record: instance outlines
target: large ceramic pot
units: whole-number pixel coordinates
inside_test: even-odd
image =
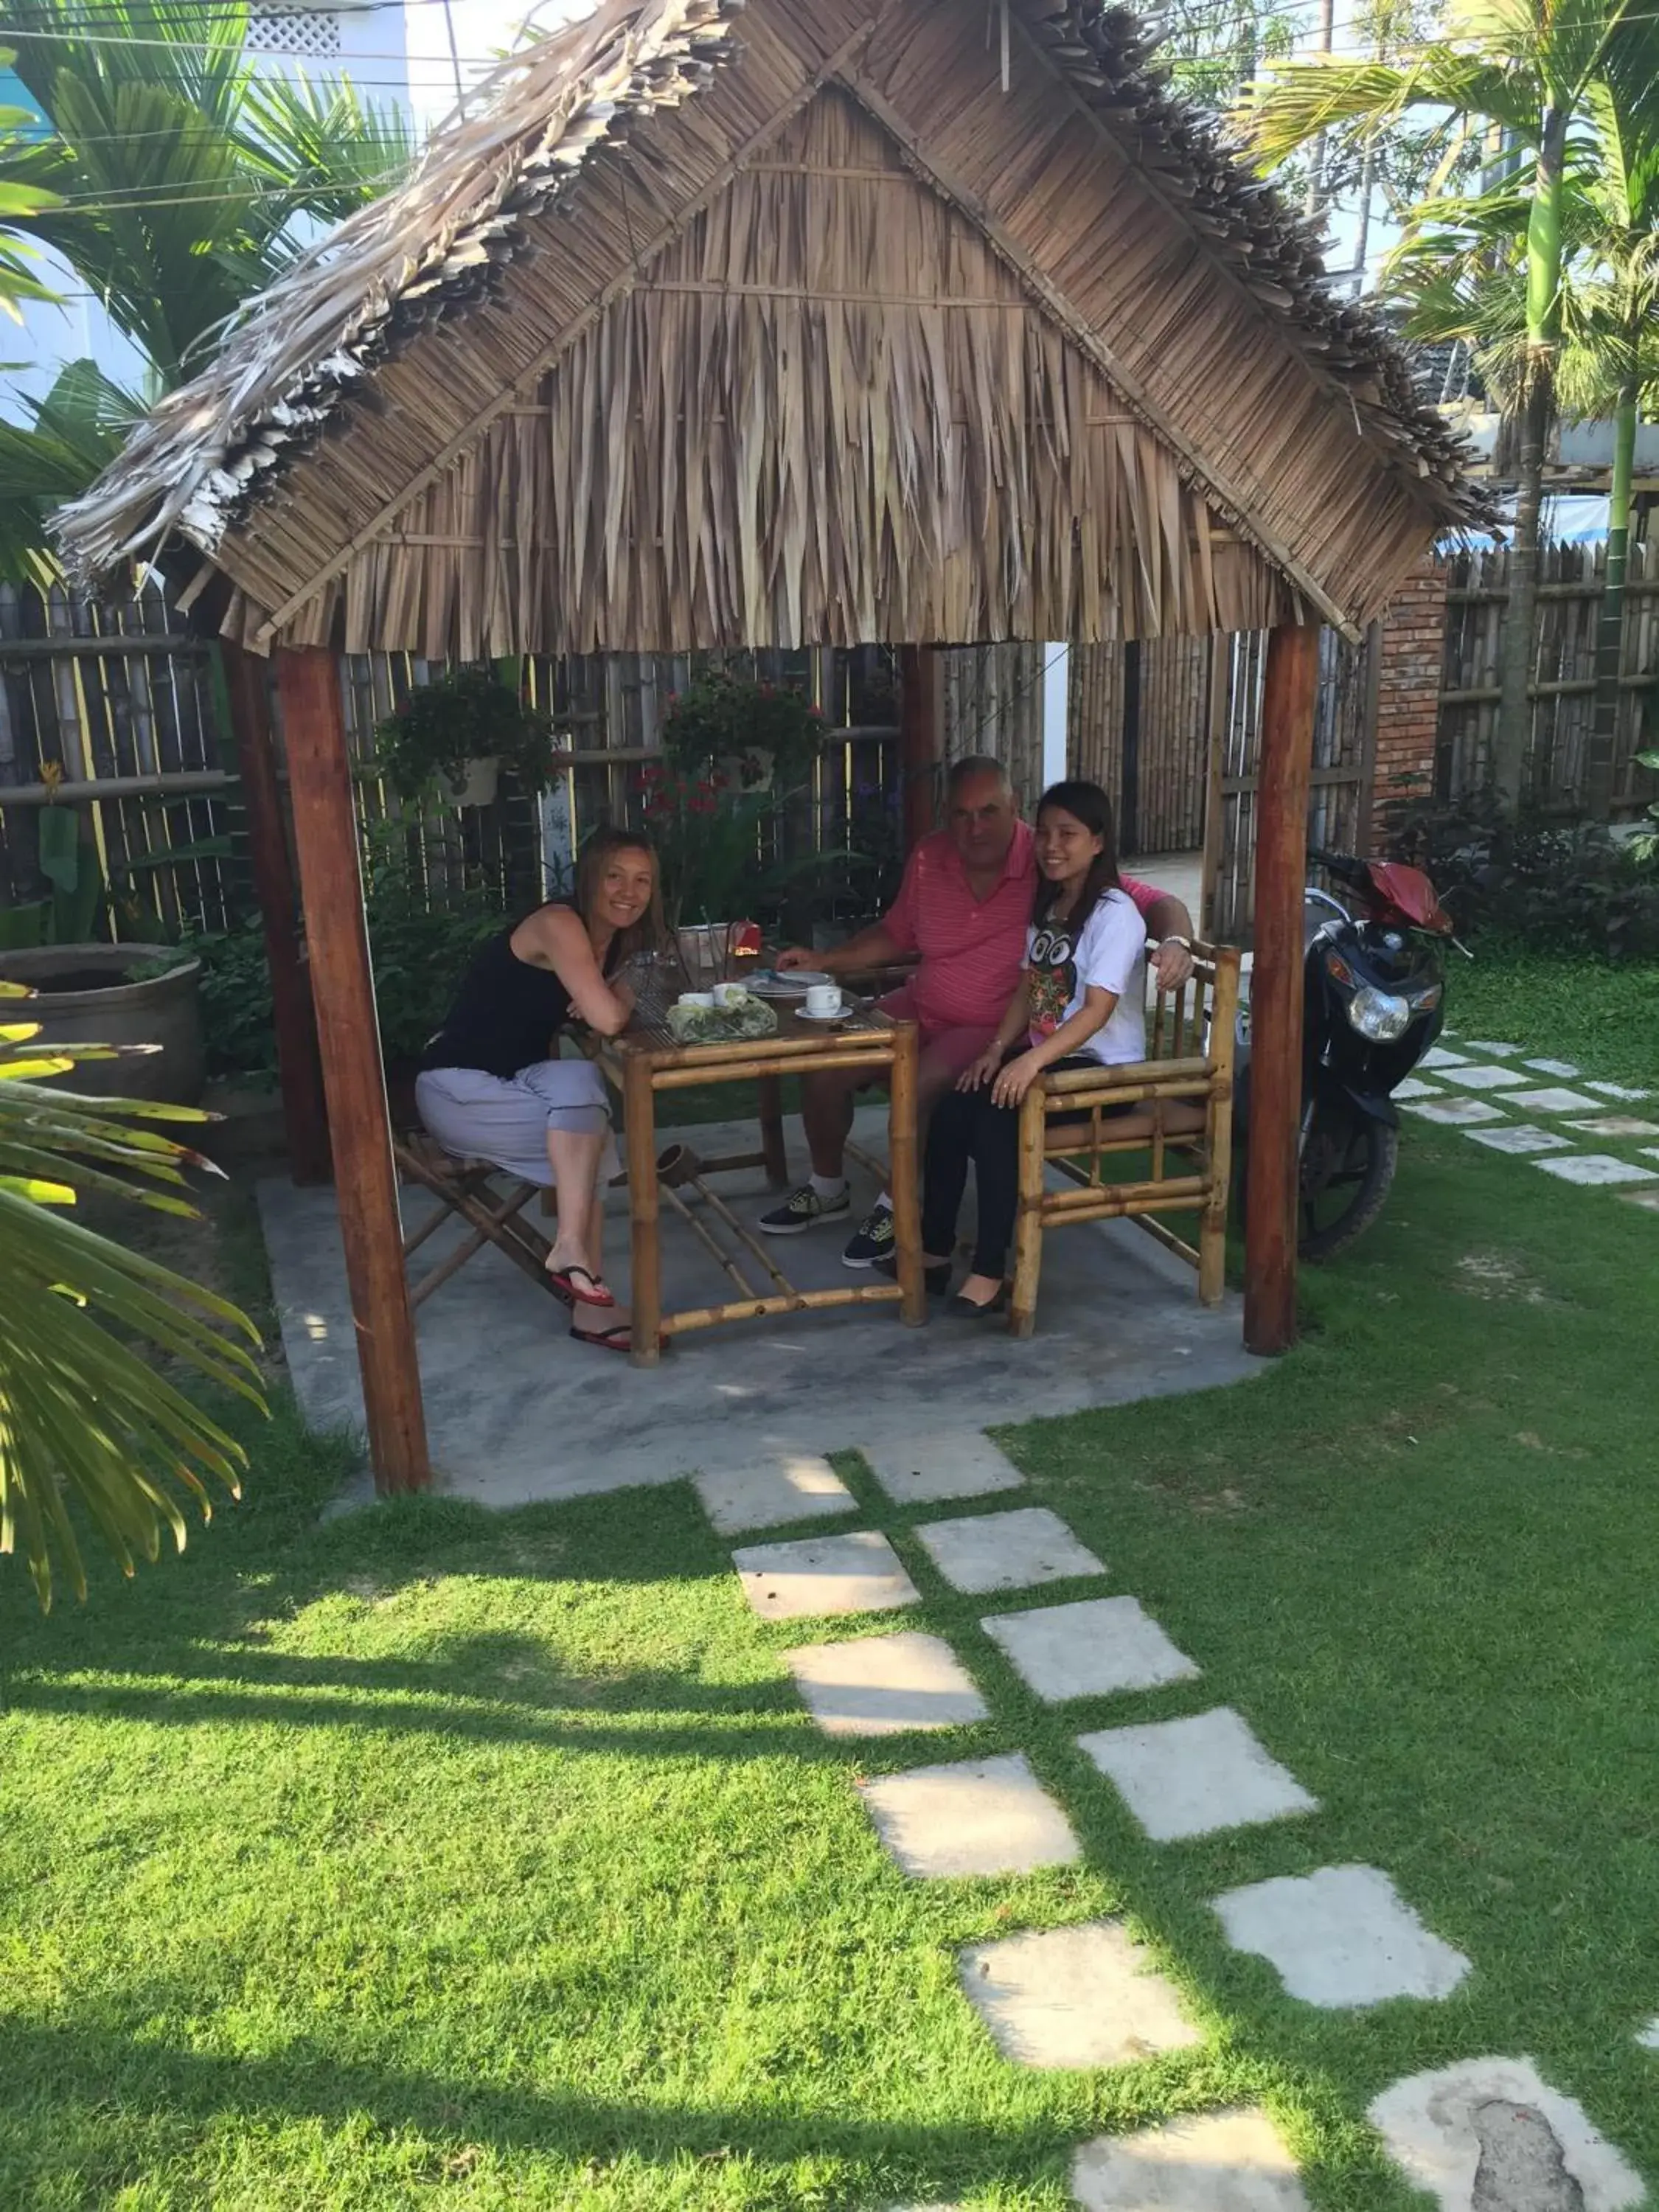
[[[40,1023],[42,1042],[159,1045],[156,1053],[85,1064],[57,1081],[63,1087],[94,1095],[137,1097],[189,1105],[199,1103],[205,1081],[204,1053],[198,991],[200,961],[156,945],[64,945],[0,953],[0,977],[28,985],[38,995],[14,1006],[12,1018]],[[128,980],[134,967],[149,967],[171,957],[168,970],[136,981]]]

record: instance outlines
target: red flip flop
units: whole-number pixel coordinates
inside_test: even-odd
[[[611,1352],[629,1354],[631,1351],[631,1326],[622,1323],[611,1328],[590,1332],[578,1328],[573,1324],[567,1334],[574,1340]]]
[[[588,1269],[578,1264],[564,1269],[546,1271],[550,1285],[569,1304],[579,1304],[601,1308],[613,1307],[617,1302],[614,1295],[606,1285]],[[589,1287],[584,1288],[576,1281],[578,1277]]]

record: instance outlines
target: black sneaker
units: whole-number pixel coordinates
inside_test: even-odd
[[[823,1222],[850,1214],[850,1194],[845,1184],[836,1199],[823,1199],[810,1182],[799,1188],[786,1202],[761,1217],[757,1224],[763,1232],[781,1237],[801,1233]]]
[[[845,1266],[856,1269],[869,1268],[890,1257],[895,1251],[896,1236],[892,1208],[878,1206],[866,1216],[844,1249],[842,1256]]]

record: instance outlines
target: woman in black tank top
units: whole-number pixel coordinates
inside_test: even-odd
[[[630,1018],[634,997],[625,982],[612,981],[623,961],[665,939],[657,862],[648,842],[635,832],[606,829],[590,838],[580,856],[574,902],[547,903],[483,946],[464,977],[447,1020],[424,1054],[416,1096],[423,1124],[441,1146],[458,1157],[486,1159],[526,1180],[558,1187],[558,1229],[547,1265],[555,1287],[573,1310],[572,1336],[608,1349],[628,1350],[629,1322],[602,1277],[603,1182],[617,1170],[604,1079],[589,1060],[557,1058],[557,1034],[573,1015],[604,1036],[617,1035]]]

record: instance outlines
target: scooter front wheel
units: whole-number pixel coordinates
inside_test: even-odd
[[[1342,1255],[1374,1223],[1385,1204],[1398,1165],[1399,1134],[1397,1127],[1354,1109],[1340,1100],[1321,1099],[1303,1149],[1298,1205],[1298,1251],[1300,1258],[1316,1265]]]

